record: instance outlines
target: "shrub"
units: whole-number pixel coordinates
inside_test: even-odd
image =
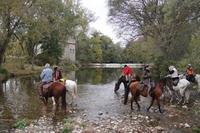
[[[25,119],[21,119],[17,120],[18,121],[14,124],[14,128],[23,129],[27,126],[27,120]]]
[[[196,133],[200,133],[200,128],[196,127],[191,130]]]

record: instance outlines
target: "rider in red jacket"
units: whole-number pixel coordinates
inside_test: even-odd
[[[126,77],[126,80],[130,83],[131,80],[134,72],[132,71],[134,70],[127,65],[124,65],[124,68],[122,70],[122,75]]]

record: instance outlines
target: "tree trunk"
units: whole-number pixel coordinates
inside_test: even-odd
[[[4,57],[5,49],[5,45],[1,46],[0,47],[0,67],[4,61]]]
[[[31,58],[31,69],[34,70],[35,59],[34,56]]]

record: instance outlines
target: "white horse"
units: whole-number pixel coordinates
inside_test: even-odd
[[[172,102],[174,98],[175,95],[178,99],[178,104],[180,104],[183,100],[183,104],[188,103],[189,101],[190,95],[190,91],[189,89],[191,85],[189,81],[185,79],[180,79],[177,85],[172,87],[173,90],[169,89],[169,87],[167,87],[167,88],[169,92],[171,97],[170,102]]]
[[[198,89],[199,94],[200,92],[200,74],[196,74],[195,76],[195,80],[197,83]]]
[[[64,80],[64,84],[67,90],[66,93],[66,101],[71,101],[67,103],[70,104],[72,107],[74,103],[75,98],[76,100],[77,94],[77,81],[69,80]],[[52,99],[53,105],[55,105],[55,103],[56,105],[55,100],[53,96]]]
[[[200,92],[200,74],[195,74],[195,81],[197,84],[197,91]],[[180,74],[179,77],[181,79],[186,79],[186,76],[184,74]]]

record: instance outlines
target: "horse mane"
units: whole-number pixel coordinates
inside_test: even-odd
[[[135,77],[136,82],[137,81],[141,81],[140,77],[137,75]]]

